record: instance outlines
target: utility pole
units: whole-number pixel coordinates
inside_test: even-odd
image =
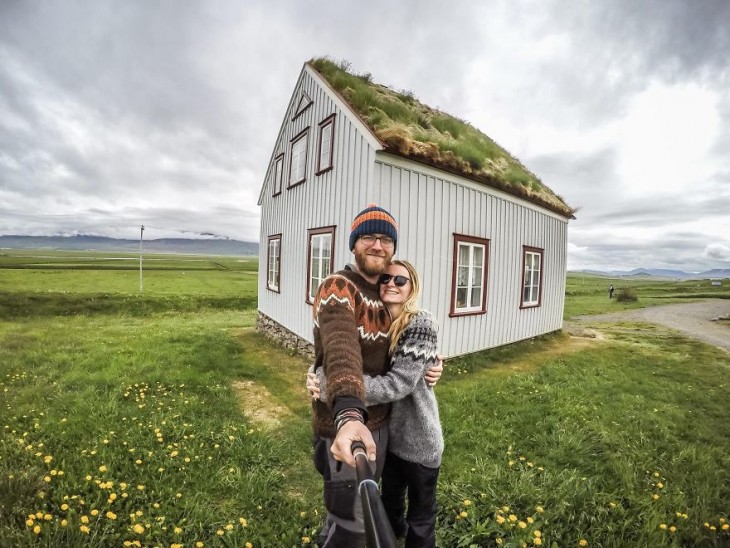
[[[143,259],[142,255],[143,251],[142,242],[143,244],[143,239],[144,225],[141,225],[140,234],[139,262],[139,290],[141,294],[143,291],[143,272],[142,267]]]

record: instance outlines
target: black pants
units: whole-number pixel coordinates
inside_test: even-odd
[[[435,546],[436,488],[439,468],[431,468],[402,459],[388,451],[382,477],[382,501],[396,536],[401,536],[407,531],[405,548],[430,548]],[[406,515],[406,493],[409,501]]]

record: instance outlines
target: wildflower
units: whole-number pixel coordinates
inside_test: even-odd
[[[229,523],[227,525],[226,523],[225,529],[228,531],[232,530],[234,528],[233,524]]]
[[[89,527],[85,525],[81,525],[80,527],[80,531],[85,534],[89,534],[90,532],[90,531]]]
[[[46,483],[49,483],[51,481],[51,477],[49,476],[44,476],[44,478],[43,478]]]
[[[202,548],[204,547],[204,543],[200,541],[199,541],[195,543],[195,547],[198,548]]]
[[[116,514],[111,511],[107,511],[105,515],[106,515],[107,518],[111,520],[115,520],[117,516],[116,515]]]
[[[510,514],[508,517],[509,521],[513,523],[517,521],[517,516],[513,514]]]
[[[463,502],[464,506],[468,506],[472,504],[471,500],[467,499],[466,498]]]
[[[90,521],[89,520],[88,516],[84,515],[82,515],[80,519],[80,520],[82,524],[86,524]]]
[[[721,530],[726,531],[729,529],[730,529],[730,525],[726,523],[723,523],[721,527]]]
[[[109,498],[110,501],[114,501],[117,497],[118,496],[114,493],[110,493]]]
[[[534,536],[538,538],[541,538],[542,534],[540,530],[535,530],[533,533]]]
[[[178,492],[178,494],[177,492],[175,496],[177,497],[175,498],[181,498],[182,496],[182,494]]]
[[[504,506],[500,509],[505,513],[510,511],[510,507],[508,506]]]
[[[588,541],[585,539],[580,539],[578,544],[583,547],[586,546],[588,546]]]
[[[538,545],[542,545],[542,539],[539,537],[535,537],[533,540],[534,544],[540,546]]]
[[[107,466],[103,465],[102,464],[99,468],[99,471],[103,473],[107,471],[109,471],[108,470]]]
[[[528,517],[527,520],[528,523],[530,524],[534,523],[534,519],[532,517]]]
[[[671,526],[669,529],[670,532],[673,533],[677,531],[675,530],[677,530],[675,526]]]
[[[37,525],[33,528],[33,532],[37,535],[40,534],[41,530],[41,527],[38,525]]]
[[[247,520],[244,518],[239,518],[239,522],[243,528],[247,527]],[[306,512],[302,512],[303,515],[302,516],[303,518],[305,514],[306,516]]]
[[[68,510],[69,507],[68,504],[64,504],[66,503],[62,504],[60,508],[61,508],[62,511],[64,511]]]
[[[246,542],[245,547],[246,548],[253,548],[253,544],[249,542]]]
[[[521,529],[525,529],[527,527],[527,523],[523,521],[519,521],[518,525]]]
[[[505,518],[503,516],[499,515],[496,518],[496,522],[501,525],[501,524],[505,522]]]
[[[141,524],[135,524],[132,528],[135,533],[140,534],[144,533],[145,529]]]
[[[652,497],[653,500],[658,500],[660,497],[661,496],[657,494],[653,494]]]
[[[44,457],[44,461],[47,465],[48,464],[53,460],[53,457],[49,455],[48,455]]]
[[[653,476],[659,478],[657,477],[661,477],[660,476],[659,472],[654,472]]]
[[[87,475],[85,478],[86,481],[91,481],[92,477],[91,475]]]
[[[216,532],[216,535],[221,536],[225,535],[224,534],[224,531],[222,529],[218,529]]]
[[[60,524],[62,527],[66,527],[68,525],[68,521],[65,519],[63,519],[60,523]]]
[[[183,548],[183,544],[176,543],[172,543],[170,546],[170,548]]]
[[[140,484],[141,485],[137,485],[137,489],[141,491],[143,491],[145,488],[145,486]]]
[[[544,511],[543,507],[541,506],[536,506],[535,510],[539,513],[543,513]]]
[[[497,538],[496,540],[496,544],[500,545],[503,544],[503,539],[501,538]]]
[[[141,465],[143,461],[141,459],[137,459],[135,462],[135,464],[140,465]]]
[[[38,519],[42,519],[44,514],[40,511],[36,513],[35,516]],[[708,526],[709,526],[709,524],[705,524]]]
[[[461,511],[460,514],[461,517],[464,518],[468,517],[468,513],[465,511]]]
[[[302,544],[309,544],[310,542],[310,537],[306,536],[303,536],[301,540]]]
[[[92,509],[90,513],[93,516],[97,516],[99,513],[100,512],[96,509]]]

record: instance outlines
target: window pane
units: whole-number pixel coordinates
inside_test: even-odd
[[[481,288],[474,288],[471,293],[471,301],[470,306],[473,307],[481,307]]]
[[[472,264],[476,266],[483,266],[484,262],[484,248],[481,246],[473,246],[473,260]]]
[[[474,268],[473,270],[472,287],[481,287],[482,283],[483,269],[481,268]]]
[[[315,256],[319,257],[321,253],[320,247],[321,245],[321,237],[319,236],[313,236],[311,241],[312,243],[312,248],[311,253],[313,257]]]
[[[468,285],[468,277],[469,271],[468,267],[459,266],[457,269],[457,287],[464,287]]]
[[[320,261],[319,257],[314,257],[313,255],[312,260],[311,269],[312,277],[315,278],[319,278],[320,276]]]
[[[331,235],[324,235],[326,236],[322,236],[322,248],[323,252],[322,255],[328,257],[332,256],[331,255]]]
[[[458,258],[457,265],[460,266],[468,266],[470,263],[470,246],[463,244],[459,244]]]
[[[458,288],[456,294],[456,308],[465,308],[467,305],[467,288]]]

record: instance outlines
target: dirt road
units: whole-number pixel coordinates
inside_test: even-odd
[[[730,317],[730,299],[711,299],[700,302],[682,303],[650,307],[641,309],[589,316],[579,316],[572,319],[582,324],[591,323],[625,321],[636,321],[660,324],[679,331],[686,335],[730,351],[730,321],[712,321],[720,317]]]

